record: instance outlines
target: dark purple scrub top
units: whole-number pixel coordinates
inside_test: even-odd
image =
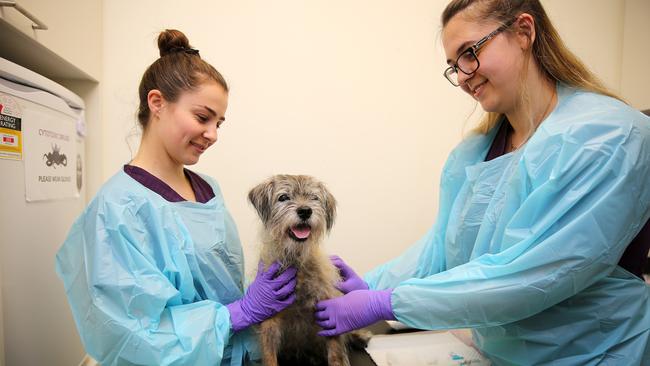
[[[647,261],[648,253],[650,249],[650,219],[631,242],[626,249],[618,264],[618,265],[637,276],[643,279],[643,271]],[[507,141],[509,136],[513,131],[512,127],[507,120],[504,120],[499,128],[494,140],[486,157],[485,161],[489,161],[505,154]]]
[[[170,202],[181,202],[186,200],[164,182],[140,167],[129,165],[128,164],[123,167],[125,173],[140,183],[147,188],[160,195],[166,200]],[[190,183],[195,195],[197,202],[205,203],[212,199],[215,195],[210,185],[205,180],[195,173],[187,169],[184,169],[185,176],[189,179]]]

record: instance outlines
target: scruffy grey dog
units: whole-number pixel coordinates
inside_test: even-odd
[[[335,285],[340,278],[337,269],[331,263],[328,257],[321,251],[320,244],[333,225],[336,212],[336,200],[322,183],[309,176],[301,175],[276,175],[253,188],[249,193],[248,198],[257,211],[263,223],[261,259],[267,269],[276,260],[284,267],[297,267],[296,301],[291,306],[261,324],[259,333],[264,365],[268,366],[285,365],[315,365],[348,366],[347,344],[349,340],[357,346],[364,346],[370,336],[369,332],[354,332],[335,337],[321,337],[316,334],[320,329],[314,319],[315,304],[320,300],[341,296]]]

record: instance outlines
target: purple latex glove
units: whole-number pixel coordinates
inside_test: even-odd
[[[296,269],[291,267],[278,274],[280,267],[280,263],[274,262],[265,273],[263,270],[263,264],[261,261],[258,266],[258,270],[256,278],[251,284],[242,298],[230,304],[226,305],[230,312],[231,326],[234,331],[238,331],[263,321],[283,310],[295,301]]]
[[[316,309],[315,316],[317,324],[324,329],[317,334],[321,336],[333,336],[348,332],[355,329],[359,329],[372,324],[380,320],[395,320],[390,300],[393,289],[385,290],[359,290],[353,291],[341,297],[322,301],[316,304]]]
[[[342,281],[337,283],[336,287],[343,293],[346,294],[352,291],[357,290],[365,290],[369,289],[368,285],[361,277],[357,275],[355,271],[343,261],[340,257],[336,255],[332,255],[330,258],[331,263],[338,268]]]

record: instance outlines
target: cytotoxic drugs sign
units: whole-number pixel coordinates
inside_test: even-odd
[[[78,197],[79,193],[77,186],[77,152],[75,124],[73,118],[57,113],[49,113],[36,109],[25,109],[24,114],[24,120],[29,122],[23,124],[25,139],[25,147],[24,151],[25,163],[26,201],[32,201],[58,199]]]

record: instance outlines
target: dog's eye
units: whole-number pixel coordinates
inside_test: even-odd
[[[311,200],[319,201],[319,197],[316,195],[312,195],[311,198]]]
[[[278,200],[279,202],[283,202],[288,200],[290,199],[288,195],[287,194],[283,194],[279,196]]]

